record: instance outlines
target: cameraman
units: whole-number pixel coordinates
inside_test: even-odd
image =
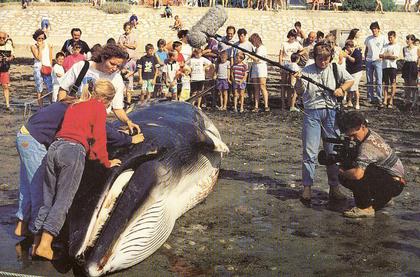
[[[354,161],[354,168],[346,170],[340,168],[339,177],[341,184],[352,191],[354,196],[356,207],[344,212],[344,216],[352,218],[367,217],[374,217],[375,211],[381,209],[390,201],[392,197],[398,196],[402,191],[406,183],[403,178],[404,174],[404,169],[400,160],[396,155],[394,150],[384,141],[382,137],[375,132],[368,129],[367,122],[361,113],[355,112],[350,112],[343,115],[338,122],[339,130],[352,140],[361,144],[358,147],[357,156]]]
[[[10,106],[9,97],[10,99],[10,91],[9,89],[10,77],[9,73],[10,63],[14,58],[14,52],[13,45],[12,41],[8,37],[7,33],[0,31],[0,83],[3,89],[3,93],[5,98],[6,110],[13,113],[13,109]]]
[[[334,51],[331,45],[322,41],[317,43],[313,49],[315,63],[307,66],[302,71],[302,73],[296,73],[297,82],[295,86],[297,93],[303,96],[304,112],[304,116],[302,138],[303,151],[302,172],[303,186],[302,201],[310,201],[311,197],[311,186],[313,185],[315,174],[315,163],[319,148],[321,137],[336,137],[335,122],[337,97],[343,97],[345,92],[353,85],[353,77],[341,66],[336,66],[336,71],[331,63]],[[339,190],[338,171],[338,166],[334,164],[327,166],[328,183],[330,187],[329,194],[330,200],[341,200],[346,198]],[[331,93],[305,80],[300,78],[302,74],[332,89],[337,88]],[[324,148],[327,153],[333,153],[333,145],[329,143],[324,142]]]

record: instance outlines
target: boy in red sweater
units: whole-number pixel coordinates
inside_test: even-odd
[[[83,95],[89,95],[86,100],[81,100],[67,109],[63,121],[61,129],[56,136],[56,140],[49,147],[46,159],[46,169],[43,187],[44,193],[43,205],[40,209],[35,224],[35,228],[38,233],[42,230],[42,236],[36,234],[33,251],[37,255],[52,261],[54,254],[51,246],[53,238],[57,236],[65,222],[66,216],[80,183],[84,168],[86,153],[90,160],[97,160],[108,168],[121,165],[121,161],[117,159],[109,160],[106,145],[106,109],[116,93],[111,81],[101,79],[96,81],[92,92],[86,85]]]

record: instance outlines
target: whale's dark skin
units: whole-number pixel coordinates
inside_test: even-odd
[[[81,183],[70,210],[67,219],[69,234],[69,256],[75,258],[78,263],[83,266],[92,261],[101,261],[105,264],[110,255],[109,251],[132,217],[149,195],[151,190],[156,186],[161,186],[165,189],[171,190],[184,175],[195,170],[194,167],[211,166],[218,169],[221,161],[221,153],[215,150],[213,136],[209,136],[209,130],[216,137],[220,137],[217,131],[213,132],[209,128],[209,123],[214,127],[206,116],[190,104],[178,102],[162,101],[164,102],[155,102],[139,108],[129,114],[130,119],[140,126],[145,139],[142,143],[122,148],[108,148],[110,159],[117,158],[121,159],[122,163],[120,167],[109,169],[104,168],[96,162],[87,162]],[[112,211],[94,245],[80,251],[90,222],[95,213],[95,208],[120,174],[127,169],[133,169],[134,173],[118,199]],[[120,123],[114,122],[115,127],[120,127]]]

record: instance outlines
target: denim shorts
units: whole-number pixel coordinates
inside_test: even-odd
[[[229,84],[227,79],[217,79],[217,84],[216,86],[217,90],[228,90],[229,88]]]

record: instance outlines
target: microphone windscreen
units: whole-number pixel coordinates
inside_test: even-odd
[[[220,5],[215,7],[210,8],[208,12],[190,29],[187,38],[190,45],[195,48],[199,48],[207,43],[207,35],[214,36],[217,32],[219,28],[223,26],[227,19],[227,14],[224,8]]]

